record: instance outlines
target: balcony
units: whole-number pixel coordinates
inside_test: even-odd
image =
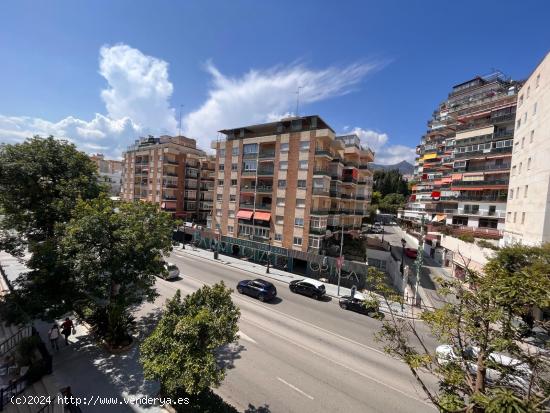
[[[497,179],[493,180],[471,181],[453,181],[452,185],[452,189],[458,187],[481,186],[479,187],[494,186],[507,186],[509,183],[509,179]]]
[[[448,214],[456,215],[478,216],[483,217],[505,218],[507,212],[499,210],[497,211],[492,211],[485,209],[469,209],[460,208],[456,209],[445,209],[444,212]]]
[[[325,188],[313,188],[313,195],[326,196],[330,196],[330,190]]]
[[[256,187],[249,185],[243,185],[239,188],[241,192],[260,193],[272,193],[273,187],[273,186],[260,185]]]
[[[163,195],[162,199],[165,200],[173,201],[177,200],[177,197],[175,196]]]
[[[239,207],[247,209],[263,210],[267,211],[271,211],[272,205],[273,204],[268,204],[256,203],[254,206],[254,203],[250,202],[239,202]]]
[[[329,168],[325,167],[321,167],[315,166],[313,171],[313,175],[322,176],[331,176],[331,172],[330,172]]]
[[[321,235],[325,235],[327,230],[327,228],[311,227],[310,225],[309,232],[310,234]]]
[[[164,161],[164,163],[166,163],[170,165],[178,165],[178,161],[176,160],[169,159],[165,158]]]
[[[368,166],[368,164],[360,164],[358,167],[358,169],[362,170],[366,170],[369,169]]]
[[[176,177],[179,175],[176,173],[169,172],[165,172],[164,171],[163,176]]]
[[[474,172],[485,171],[504,170],[508,170],[512,167],[510,163],[501,163],[503,164],[495,165],[497,164],[491,165],[482,165],[468,166],[467,169],[463,168],[455,168],[454,171],[457,172]]]
[[[274,169],[272,168],[260,168],[259,170],[258,168],[257,175],[260,176],[273,176],[274,172]]]
[[[483,150],[474,151],[468,152],[459,152],[454,154],[455,159],[459,159],[470,158],[482,155],[483,156],[488,156],[498,154],[504,154],[512,152],[512,147],[511,146],[507,147],[497,148],[493,148],[487,151]]]
[[[498,131],[494,133],[494,138],[497,139],[509,137],[513,137],[514,133],[514,130],[505,130],[503,131]]]
[[[258,157],[260,159],[274,159],[275,157],[275,150],[264,150],[259,152]]]
[[[345,175],[347,176],[343,176],[342,181],[346,183],[357,183],[358,179],[350,175]]]
[[[258,153],[254,152],[255,153],[244,153],[243,155],[243,159],[254,159],[258,158]]]
[[[341,193],[340,190],[331,190],[330,192],[330,196],[334,198],[339,198],[341,197]]]
[[[354,198],[353,195],[344,193],[343,193],[340,195],[341,199],[352,199]]]
[[[177,183],[169,182],[163,182],[163,187],[166,188],[176,188],[178,187]]]
[[[333,154],[327,149],[321,148],[316,148],[315,151],[315,156],[326,156],[330,158],[332,158]]]
[[[330,213],[330,209],[313,209],[310,211],[310,215],[327,215]]]

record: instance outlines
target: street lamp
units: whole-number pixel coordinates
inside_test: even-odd
[[[270,265],[271,249],[271,245],[272,239],[270,235],[269,240],[269,247],[267,255],[267,259],[266,274],[269,274],[270,272]]]
[[[340,218],[342,222],[341,233],[340,253],[339,260],[338,282],[337,291],[337,296],[340,296],[340,291],[341,275],[343,263],[343,254],[344,234],[344,219],[343,221],[344,214],[341,214]]]
[[[406,241],[403,237],[401,240],[402,248],[402,255],[401,260],[400,271],[403,277],[404,273],[404,252],[406,244]]]

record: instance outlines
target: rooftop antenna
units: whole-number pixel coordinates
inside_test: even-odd
[[[296,116],[299,117],[299,101],[300,89],[304,88],[302,87],[304,86],[298,86],[297,89],[296,93],[297,97],[296,102]]]
[[[182,117],[182,110],[184,106],[182,103],[180,106],[179,119],[178,137],[179,136],[181,136]]]

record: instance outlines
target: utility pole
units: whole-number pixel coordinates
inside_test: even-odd
[[[300,89],[304,88],[302,87],[304,86],[298,86],[296,93],[297,97],[296,104],[296,115],[298,118],[299,114],[299,99]]]
[[[267,255],[267,259],[266,274],[269,274],[270,272],[270,263],[271,251],[271,247],[272,239],[270,235],[269,240],[269,247]]]
[[[414,305],[417,305],[419,296],[418,292],[423,261],[424,237],[424,225],[425,219],[423,214],[421,220],[421,234],[418,248],[417,257],[415,262],[416,270],[416,277],[414,301]]]
[[[338,282],[337,295],[340,296],[340,291],[341,275],[343,263],[343,254],[344,234],[344,222],[342,218],[342,216],[340,216],[341,221],[342,219],[341,235],[340,250],[339,263]]]

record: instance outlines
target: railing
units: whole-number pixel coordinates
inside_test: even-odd
[[[341,196],[342,199],[351,199],[354,197],[350,194],[342,193]]]
[[[177,160],[165,159],[164,158],[164,162],[171,165],[178,165],[178,161]]]
[[[6,354],[16,347],[19,342],[24,338],[32,336],[32,326],[24,326],[15,333],[10,337],[3,341],[0,345],[0,358]]]
[[[271,151],[260,151],[258,158],[263,159],[270,158],[274,158],[275,156],[275,151],[273,150]]]
[[[352,176],[343,176],[342,181],[345,182],[357,183],[357,178],[355,178]]]
[[[178,187],[177,183],[163,183],[163,187],[168,188],[176,188]]]
[[[256,204],[249,202],[240,202],[238,206],[246,208],[248,209],[252,209],[261,210],[271,211],[272,204],[266,204],[256,203]]]
[[[499,153],[503,153],[512,152],[512,147],[510,146],[511,147],[493,148],[486,152],[483,150],[474,151],[466,152],[460,152],[453,154],[455,155],[455,159],[464,158],[468,158],[474,156],[481,155],[485,155]]]
[[[340,190],[332,190],[331,189],[330,194],[331,197],[340,198],[340,194],[341,194]]]
[[[316,156],[327,156],[332,157],[333,155],[330,151],[322,148],[316,148],[315,153]]]
[[[244,153],[243,155],[243,159],[256,159],[258,157],[258,153]]]
[[[330,194],[330,190],[323,188],[313,188],[313,194],[316,195],[325,195],[329,196]]]
[[[477,181],[453,181],[452,186],[452,187],[471,186],[489,186],[504,185],[508,185],[509,181],[508,179],[502,179],[500,180],[496,179],[498,180],[493,180],[487,181],[489,180]]]
[[[458,215],[469,215],[487,217],[504,218],[507,212],[503,211],[492,211],[484,209],[478,209],[476,210],[460,208],[458,209],[445,209],[444,212],[449,214]]]
[[[490,165],[470,166],[469,165],[467,169],[463,168],[455,168],[454,171],[457,172],[473,172],[484,171],[503,170],[507,170],[511,168],[511,164],[509,163],[502,163],[504,164],[496,165],[497,164]]]
[[[198,179],[198,175],[194,175],[188,174],[186,172],[185,177],[186,181],[188,179],[196,180]]]
[[[272,176],[274,173],[274,169],[258,169],[257,174],[258,176],[262,175],[267,176]]]
[[[495,133],[494,134],[494,138],[501,138],[510,137],[514,135],[514,130],[505,130],[503,131],[499,131]]]
[[[162,199],[165,200],[177,200],[177,197],[167,196],[163,196]]]
[[[327,230],[326,226],[325,228],[311,227],[310,225],[309,232],[310,234],[323,235],[325,235]]]
[[[328,168],[315,167],[313,173],[313,175],[322,175],[331,176],[331,173]]]
[[[310,215],[328,215],[330,211],[329,209],[312,209],[310,213]]]
[[[179,175],[176,173],[165,173],[167,172],[163,173],[164,176],[176,177]]]

